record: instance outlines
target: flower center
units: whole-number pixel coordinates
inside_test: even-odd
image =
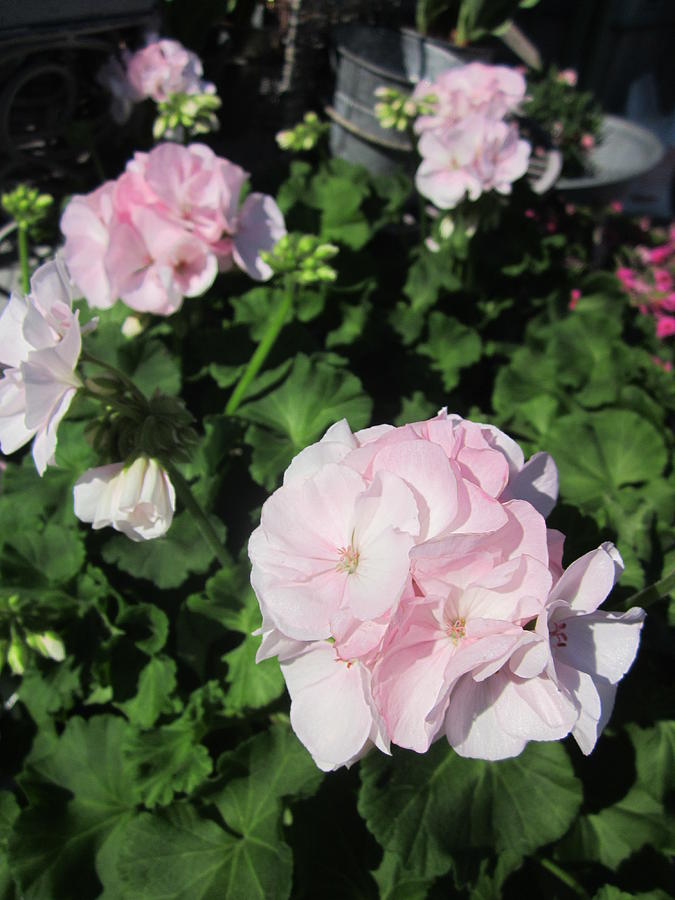
[[[339,558],[336,568],[340,572],[345,572],[348,574],[353,574],[357,569],[360,555],[358,550],[356,550],[351,544],[347,547],[338,548]]]
[[[553,628],[550,632],[550,636],[551,640],[555,640],[555,647],[567,647],[568,638],[566,632],[566,622],[556,622]]]
[[[466,625],[465,618],[461,617],[449,623],[446,627],[446,632],[455,645],[458,641],[466,636]]]

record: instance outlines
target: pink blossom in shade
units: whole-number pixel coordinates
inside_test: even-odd
[[[113,200],[114,182],[109,181],[88,195],[75,195],[69,202],[61,218],[60,226],[66,240],[63,251],[65,260],[75,284],[90,306],[97,308],[110,308],[117,298],[114,281],[106,265],[106,258],[110,237],[109,229],[113,216]]]
[[[353,661],[342,659],[334,646],[324,640],[308,644],[303,652],[289,660],[280,662],[291,699],[291,725],[299,738],[312,755],[318,767],[324,771],[332,771],[344,765],[349,766],[363,755],[374,745],[384,752],[389,753],[389,740],[371,694],[371,675],[369,669],[357,660]]]
[[[216,156],[210,148],[202,144],[193,144],[186,147],[169,142],[158,145],[149,153],[137,153],[127,166],[126,174],[119,179],[118,195],[121,206],[138,204],[153,206],[158,213],[180,225],[208,244],[218,241],[224,232],[231,230],[237,212],[240,194],[248,174],[238,166]],[[127,182],[127,202],[120,196],[125,178]]]
[[[442,132],[430,131],[423,134],[418,146],[422,160],[415,177],[415,185],[420,194],[429,199],[440,209],[453,209],[466,197],[474,201],[482,194],[482,185],[480,179],[473,170],[473,164],[475,159],[474,144],[469,133],[459,127]]]
[[[566,84],[571,87],[575,87],[578,80],[578,76],[576,71],[572,69],[566,69],[559,72],[557,77],[559,81]]]
[[[219,270],[224,271],[236,264],[255,280],[268,280],[273,272],[260,258],[261,250],[270,250],[286,232],[283,216],[272,197],[254,192],[240,206],[240,196],[247,174],[238,166],[217,156],[207,147],[198,143],[185,147],[164,143],[148,153],[137,153],[120,177],[87,196],[75,196],[66,209],[61,224],[66,239],[64,253],[81,292],[92,306],[107,308],[118,298],[135,310],[168,316],[180,307],[184,297],[198,297],[211,286]]]
[[[637,276],[634,270],[626,267],[619,267],[616,273],[617,277],[626,291],[630,292],[635,289],[635,287],[637,280]]]
[[[169,316],[180,307],[185,296],[191,297],[203,294],[214,281],[218,269],[216,257],[202,241],[154,212],[152,208],[143,207],[133,210],[133,225],[118,223],[111,231],[107,263],[116,276],[120,298],[134,310]]]
[[[509,113],[514,112],[525,96],[526,84],[523,75],[514,69],[502,66],[492,66],[477,62],[450,69],[440,75],[434,82],[420,81],[413,94],[413,99],[420,100],[430,94],[438,98],[434,114],[418,117],[414,125],[417,135],[426,131],[451,127],[476,114],[496,120],[501,119]]]
[[[174,40],[160,39],[149,43],[143,48],[130,55],[126,61],[126,76],[131,88],[140,99],[148,97],[157,102],[163,101],[173,94],[179,93],[190,94],[215,93],[215,86],[203,80],[203,69],[199,57]]]
[[[269,280],[273,274],[271,267],[260,258],[260,251],[271,251],[274,246],[286,233],[284,218],[272,196],[257,193],[253,193],[246,198],[238,214],[232,239],[232,257],[237,266],[254,280],[261,281]]]
[[[441,209],[453,209],[465,196],[474,201],[484,192],[495,190],[503,195],[511,192],[511,183],[525,174],[529,161],[530,143],[519,139],[517,128],[502,121],[494,121],[481,116],[473,116],[459,125],[444,131],[429,131],[423,134],[419,142],[419,151],[423,160],[417,171],[415,181],[418,191]]]
[[[580,145],[584,150],[588,151],[592,149],[595,145],[595,139],[593,135],[587,133],[581,136]]]
[[[579,289],[572,289],[570,292],[570,299],[568,304],[569,310],[574,310],[578,304],[578,303],[581,298],[582,294]]]
[[[66,413],[81,382],[75,371],[81,349],[81,332],[77,313],[73,313],[71,307],[73,287],[61,262],[49,262],[36,271],[31,282],[31,293],[26,297],[13,294],[0,315],[0,363],[5,367],[0,380],[0,446],[3,453],[11,453],[34,438],[32,452],[36,467],[40,475],[54,462],[58,425]]]
[[[74,486],[74,512],[79,519],[92,524],[93,529],[111,527],[137,542],[153,539],[162,536],[170,527],[175,509],[175,491],[166,471],[156,460],[141,455],[129,465],[118,463],[87,470]]]
[[[650,263],[653,265],[661,265],[669,259],[675,252],[675,243],[669,243],[652,248],[646,250],[646,262]]]
[[[652,273],[656,289],[660,292],[670,292],[673,288],[673,280],[672,276],[668,270],[661,268],[653,267]]]
[[[675,318],[664,314],[657,313],[655,314],[656,324],[656,337],[662,340],[675,335]]]
[[[657,356],[652,356],[651,359],[655,366],[661,369],[665,372],[669,373],[673,371],[673,367],[671,361],[663,360]]]
[[[623,212],[623,205],[620,201],[616,200],[610,203],[610,210],[615,213],[619,214]]]

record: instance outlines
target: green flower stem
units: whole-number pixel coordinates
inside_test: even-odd
[[[210,546],[219,562],[224,567],[229,566],[231,562],[227,553],[205,512],[195,497],[187,481],[172,463],[163,460],[162,464],[166,470],[175,488],[177,495],[185,507],[193,517],[206,542]]]
[[[143,404],[147,404],[147,398],[127,375],[116,367],[99,358],[94,356],[87,351],[82,351],[81,358],[83,362],[87,362],[105,369],[121,382],[129,391],[135,397]]]
[[[675,570],[673,570],[661,580],[632,595],[626,602],[626,606],[630,607],[638,605],[643,608],[646,608],[665,597],[675,589]]]
[[[418,210],[420,235],[420,239],[423,244],[426,239],[427,235],[427,227],[426,200],[422,195],[418,193]]]
[[[585,898],[585,900],[589,900],[589,895],[580,883],[563,869],[549,859],[544,858],[538,860],[541,866],[552,874],[562,882],[575,893],[580,897]]]
[[[18,225],[18,250],[21,275],[22,288],[25,294],[29,293],[30,287],[30,275],[27,224],[19,222]]]
[[[258,373],[274,344],[283,325],[288,313],[292,307],[298,283],[294,282],[292,286],[287,285],[285,294],[274,315],[269,321],[268,326],[258,346],[252,356],[243,374],[234,389],[226,405],[225,410],[225,415],[233,415],[239,407],[249,386]]]

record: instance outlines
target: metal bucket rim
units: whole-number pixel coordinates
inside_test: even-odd
[[[427,38],[410,28],[392,29],[376,26],[362,25],[354,23],[337,26],[333,30],[333,34],[336,38],[335,45],[337,54],[355,63],[378,76],[407,85],[415,83],[412,79],[398,71],[380,65],[352,50],[345,45],[343,36],[351,33],[362,32],[377,32],[390,36],[401,36],[405,38],[415,40],[421,45],[428,45],[443,52],[463,52],[465,48],[453,48],[453,45],[431,38]]]

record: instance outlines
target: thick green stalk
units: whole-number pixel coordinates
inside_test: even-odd
[[[639,606],[645,608],[665,597],[675,589],[675,570],[673,570],[661,580],[632,595],[626,602],[626,606]]]
[[[26,295],[30,289],[30,277],[29,258],[28,241],[27,226],[22,223],[18,223],[18,251],[21,274],[22,290]]]
[[[204,510],[195,497],[187,481],[173,464],[166,461],[161,461],[168,473],[177,495],[185,507],[193,517],[204,538],[213,551],[220,564],[224,567],[230,566],[230,559]]]
[[[551,860],[545,858],[539,860],[540,865],[552,874],[579,896],[588,900],[589,895],[582,885],[567,872]]]
[[[240,379],[236,385],[225,407],[225,413],[232,416],[240,405],[248,388],[258,373],[274,344],[289,312],[292,307],[296,289],[295,281],[292,286],[287,285],[284,296],[273,316],[269,321],[267,329]]]

